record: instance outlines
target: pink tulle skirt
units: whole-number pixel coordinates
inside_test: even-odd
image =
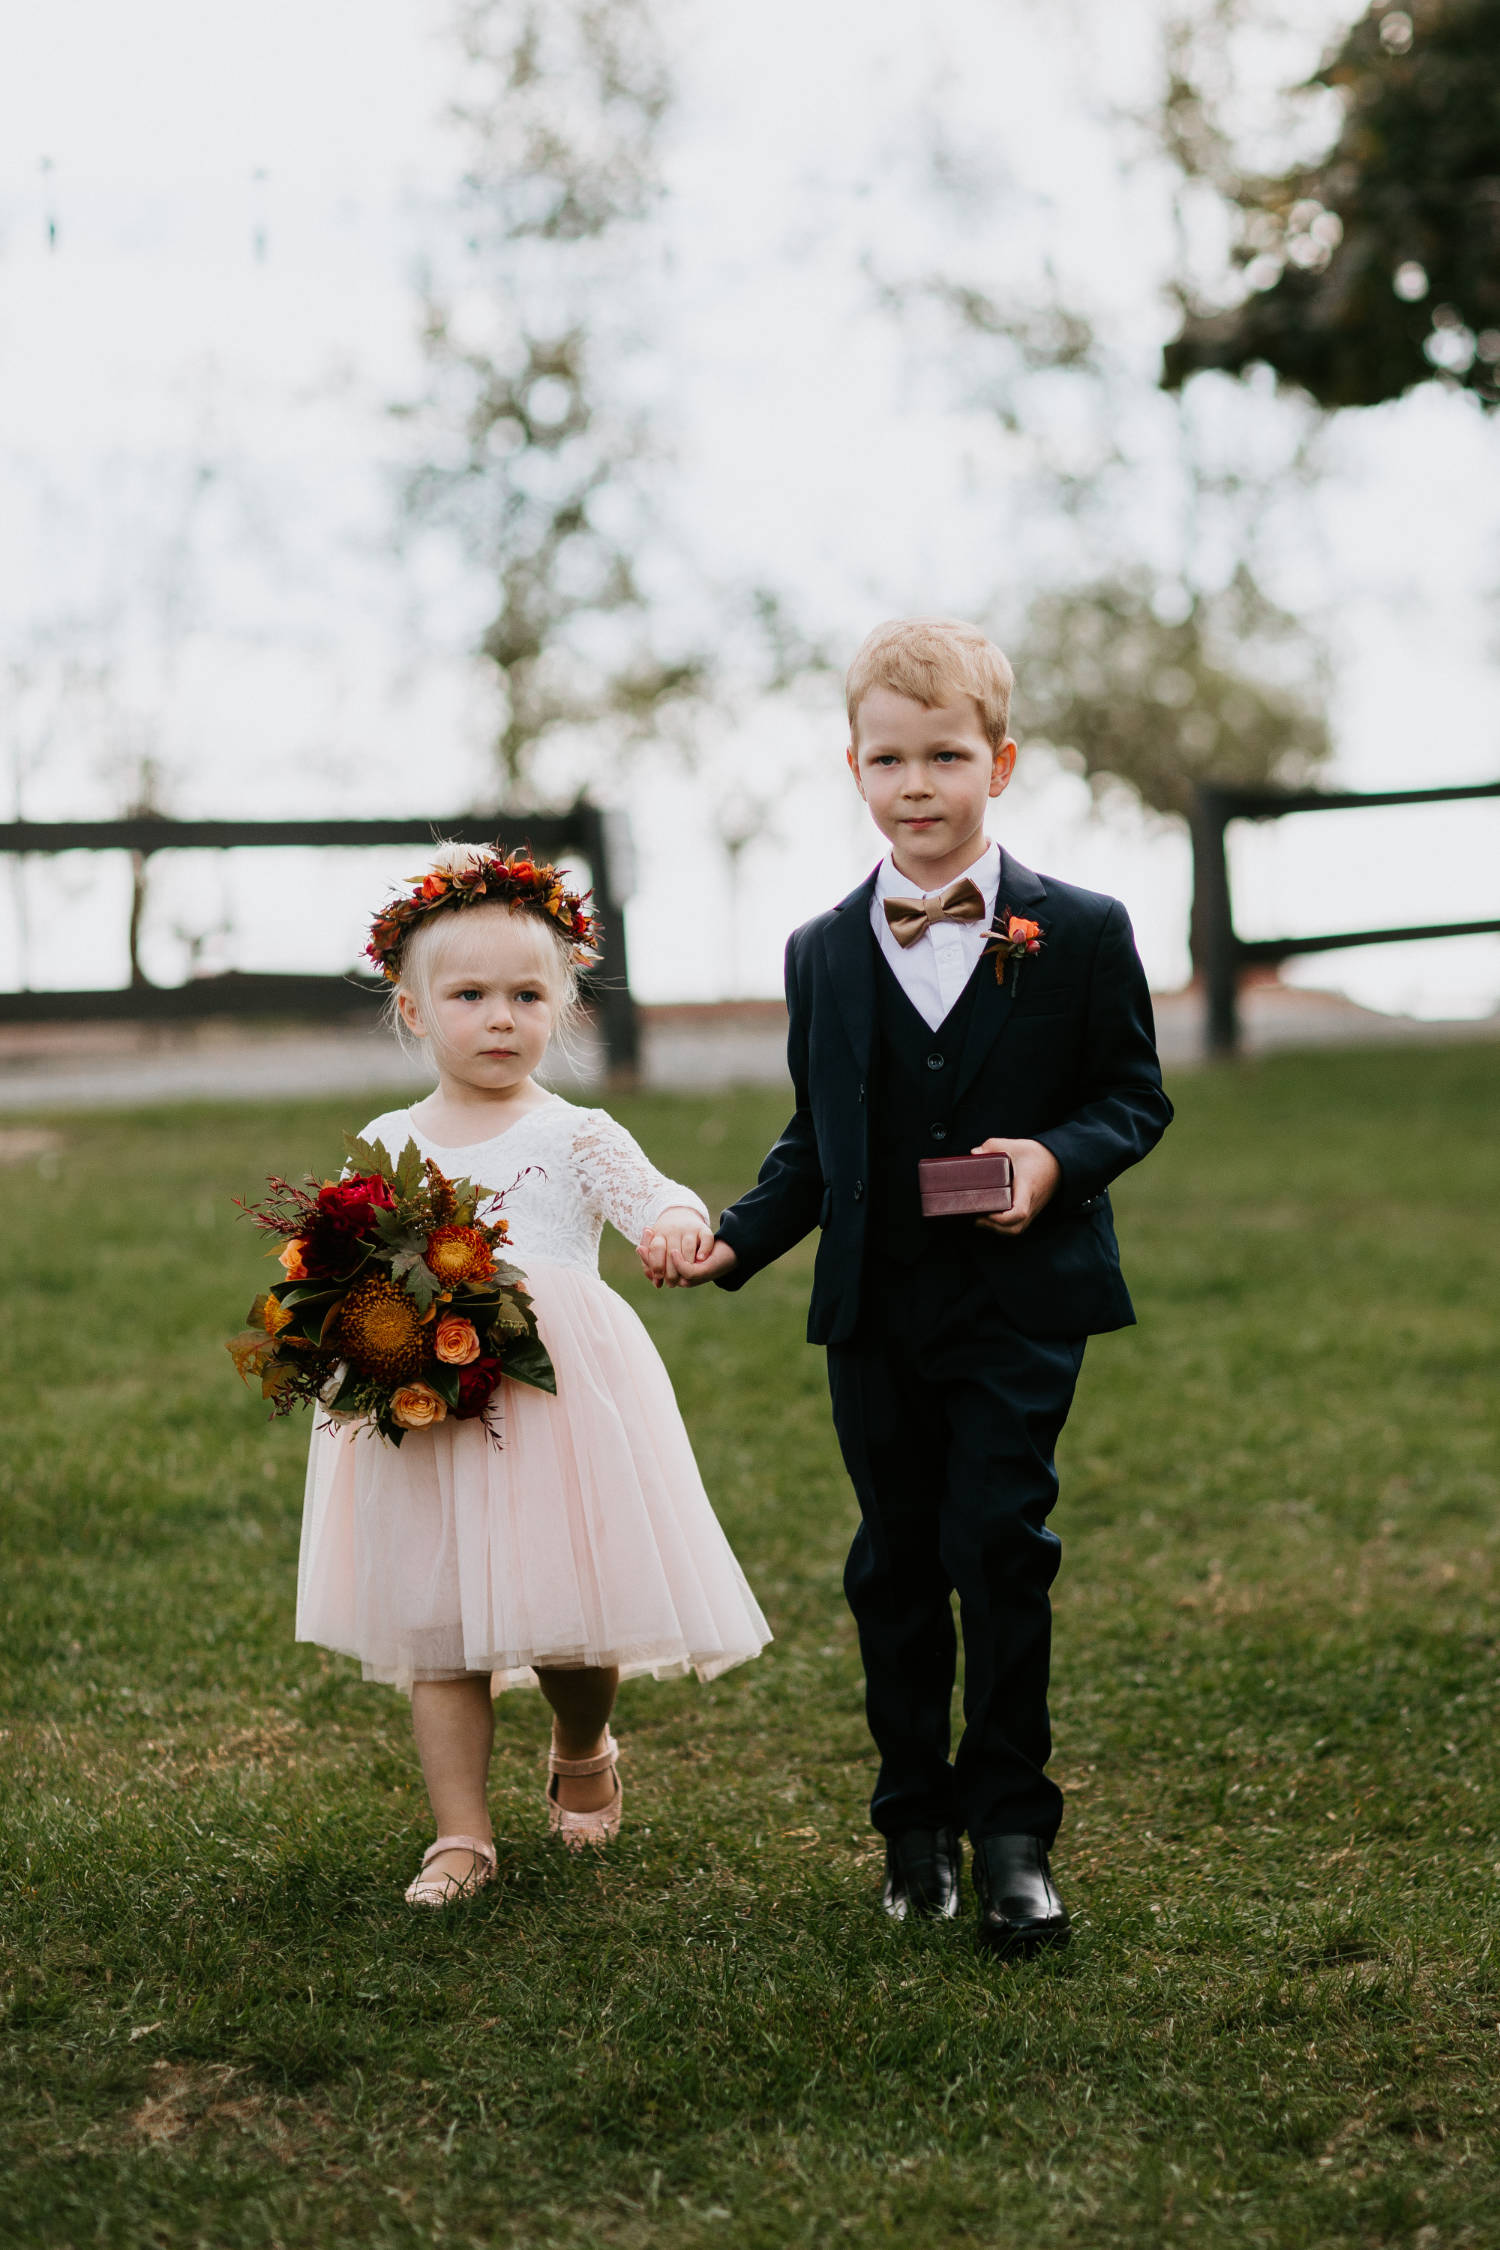
[[[618,1666],[622,1674],[713,1676],[759,1653],[770,1631],[706,1496],[666,1371],[638,1317],[595,1273],[527,1259],[526,1269],[542,1335],[557,1371],[557,1397],[505,1381],[500,1389],[499,1445],[480,1422],[449,1420],[392,1446],[363,1424],[317,1423],[310,1444],[299,1577],[296,1636],[357,1657],[367,1678],[398,1685],[488,1671],[496,1688],[534,1682],[536,1667]]]

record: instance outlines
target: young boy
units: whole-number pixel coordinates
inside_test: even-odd
[[[676,1285],[712,1279],[732,1290],[820,1226],[808,1339],[826,1346],[835,1426],[862,1515],[844,1577],[866,1672],[868,1721],[881,1758],[871,1817],[888,1842],[883,1907],[893,1917],[958,1913],[961,1829],[969,1831],[981,1943],[1007,1955],[1067,1941],[1068,1916],[1048,1871],[1063,1798],[1047,1775],[1050,1600],[1060,1544],[1046,1522],[1058,1490],[1053,1461],[1089,1335],[1132,1323],[1107,1194],[1109,1182],[1151,1150],[1172,1117],[1156,1058],[1150,996],[1121,904],[1033,873],[984,837],[985,806],[1008,786],[1017,752],[1007,728],[1012,672],[1002,652],[967,624],[907,620],[876,628],[848,672],[849,769],[890,852],[846,899],[793,934],[785,958],[795,1112],[749,1192],[723,1214],[713,1252],[696,1267],[671,1266],[664,1243],[642,1245],[649,1271]],[[923,1218],[917,1178],[921,1157],[1003,1151],[1014,1169],[1011,1208],[980,1217]],[[950,1763],[950,1707],[956,1672],[953,1591],[958,1592],[965,1658],[964,1734]]]

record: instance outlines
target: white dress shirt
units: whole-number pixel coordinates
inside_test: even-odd
[[[899,945],[884,914],[884,899],[919,895],[913,882],[896,869],[889,854],[879,867],[871,903],[871,921],[879,946],[907,996],[931,1030],[936,1030],[954,1006],[979,961],[993,921],[1001,874],[1000,848],[991,841],[982,855],[962,873],[976,884],[984,898],[984,918],[969,923],[934,923],[909,948]]]

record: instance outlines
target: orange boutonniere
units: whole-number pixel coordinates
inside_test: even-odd
[[[1012,914],[1007,914],[1003,933],[998,927],[992,931],[986,949],[995,955],[997,983],[1004,985],[1007,963],[1017,963],[1013,990],[1018,986],[1020,970],[1019,965],[1025,958],[1039,954],[1044,942],[1041,927],[1037,922]]]

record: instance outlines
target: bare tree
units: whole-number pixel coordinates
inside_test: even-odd
[[[1266,591],[1265,533],[1276,509],[1313,480],[1316,419],[1288,404],[1270,449],[1263,420],[1243,441],[1232,426],[1157,395],[1134,339],[1120,336],[1101,306],[1080,302],[1040,254],[1029,278],[1018,278],[1001,182],[966,162],[937,135],[930,177],[940,198],[956,179],[967,202],[965,264],[882,281],[885,302],[899,315],[939,313],[963,404],[991,413],[1012,440],[1010,511],[1015,520],[1049,526],[1050,578],[1004,635],[1018,666],[1018,722],[1093,780],[1118,779],[1158,814],[1184,818],[1197,780],[1252,782],[1304,780],[1328,754],[1326,662],[1317,635]],[[1196,200],[1213,201],[1230,163],[1224,134],[1204,83],[1248,13],[1243,0],[1206,0],[1190,14],[1165,14],[1158,98],[1146,114],[1112,117],[1120,159],[1166,179],[1166,235],[1176,264],[1159,275],[1164,294],[1191,262]]]
[[[642,343],[636,318],[650,255],[649,221],[661,194],[656,139],[672,95],[667,65],[647,0],[474,0],[461,17],[467,81],[456,115],[468,147],[466,272],[433,277],[426,294],[424,338],[434,381],[423,411],[439,455],[413,477],[409,500],[418,517],[452,525],[493,580],[496,606],[481,645],[500,682],[504,705],[495,746],[503,780],[512,792],[535,785],[537,752],[558,734],[614,721],[613,740],[650,730],[665,706],[701,693],[710,670],[703,652],[666,634],[642,584],[640,557],[652,533],[651,479],[661,462],[660,436],[625,376]]]

